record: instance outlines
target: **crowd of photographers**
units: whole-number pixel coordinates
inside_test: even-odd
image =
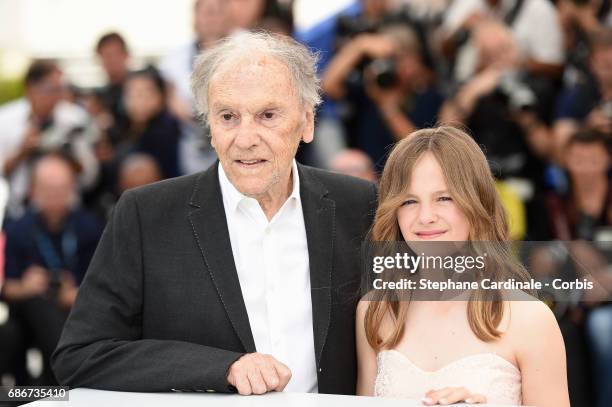
[[[299,149],[299,161],[375,181],[384,165],[390,146],[414,130],[444,122],[465,126],[486,152],[510,218],[512,237],[517,240],[611,240],[612,194],[610,187],[610,143],[612,136],[612,2],[608,0],[364,0],[308,35],[296,34],[297,39],[322,52],[319,66],[324,102],[318,111],[315,142]],[[0,376],[20,384],[55,383],[46,363],[56,343],[106,219],[123,190],[208,168],[217,159],[206,131],[195,115],[188,77],[196,53],[237,30],[264,29],[290,35],[292,31],[291,1],[251,0],[197,0],[194,7],[195,40],[147,66],[132,70],[130,46],[119,32],[103,34],[93,49],[107,77],[104,87],[83,90],[70,86],[60,61],[34,60],[24,76],[24,98],[0,106],[0,173],[11,188],[6,220],[5,277],[1,298],[9,312],[0,312]],[[567,346],[572,405],[608,405],[612,400],[612,304],[579,302],[558,313]],[[25,355],[30,347],[41,350],[43,368],[37,378],[26,366]]]

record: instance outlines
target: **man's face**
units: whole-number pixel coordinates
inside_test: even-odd
[[[70,210],[73,204],[75,198],[76,184],[75,177],[72,171],[65,162],[60,160],[51,158],[52,159],[44,159],[35,167],[31,195],[32,202],[36,206],[43,216],[54,219],[63,218]]]
[[[228,3],[230,9],[229,11],[234,29],[251,29],[255,27],[263,15],[265,3],[263,0],[230,0]]]
[[[568,148],[566,159],[566,165],[569,172],[572,177],[593,178],[606,174],[610,165],[610,157],[604,145],[596,143],[575,143]]]
[[[366,16],[375,16],[379,18],[381,17],[389,11],[389,0],[362,0],[362,7],[365,12]]]
[[[422,64],[418,55],[414,52],[407,52],[397,56],[396,60],[398,77],[400,78],[400,82],[407,83],[413,83],[418,80],[421,75],[422,75],[421,70]]]
[[[295,89],[288,68],[275,58],[267,56],[256,56],[223,68],[213,77],[208,93],[209,119],[213,145],[230,182],[243,194],[252,197],[277,197],[283,193],[289,184],[292,162],[301,140],[308,142],[312,141],[314,124],[312,108],[304,106]]]
[[[591,68],[599,83],[603,86],[609,87],[612,86],[612,47],[607,47],[596,49],[593,53],[591,59]]]
[[[229,17],[227,7],[224,0],[199,0],[196,4],[194,17],[195,29],[197,35],[200,41],[205,42],[210,41],[214,41],[223,37],[227,31]]]
[[[120,83],[125,77],[128,71],[128,63],[129,55],[123,47],[118,41],[110,41],[101,47],[98,53],[103,67],[111,83]]]
[[[65,88],[62,78],[62,73],[59,71],[54,71],[38,82],[28,86],[26,90],[27,97],[35,114],[44,118],[50,116],[57,103],[61,100]]]

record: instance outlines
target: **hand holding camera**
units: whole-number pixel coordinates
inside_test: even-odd
[[[604,101],[601,103],[590,112],[586,118],[585,123],[588,128],[598,131],[607,135],[612,135],[612,101]]]

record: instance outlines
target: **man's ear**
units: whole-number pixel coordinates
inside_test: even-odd
[[[208,138],[209,136],[211,146],[215,149],[215,138],[213,137],[213,133],[211,124],[209,120],[209,116],[210,117],[209,115],[206,120],[206,126],[208,130]]]
[[[309,143],[313,141],[314,135],[314,109],[311,107],[306,109],[305,116],[305,123],[303,131],[302,140],[305,143]]]

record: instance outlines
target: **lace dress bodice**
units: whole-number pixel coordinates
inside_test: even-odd
[[[377,354],[377,372],[374,391],[375,396],[403,398],[422,399],[427,391],[447,387],[464,387],[473,393],[482,394],[486,397],[489,404],[520,405],[521,401],[521,376],[519,371],[514,365],[495,353],[481,353],[467,356],[452,362],[435,371],[426,371],[418,367],[407,357],[402,353],[396,350],[383,350]]]

